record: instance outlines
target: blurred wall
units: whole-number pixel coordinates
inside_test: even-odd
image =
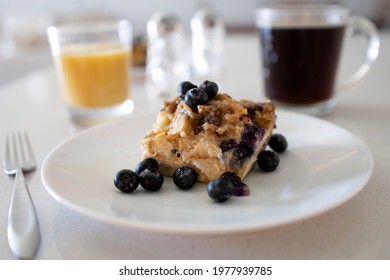
[[[142,1],[128,0],[35,0],[0,0],[0,14],[1,18],[5,18],[9,15],[43,14],[51,16],[56,20],[70,20],[85,17],[104,16],[121,17],[131,20],[137,32],[144,32],[146,21],[154,12],[159,11],[174,12],[180,17],[184,24],[188,27],[189,21],[195,10],[203,4],[209,4],[222,14],[226,20],[229,28],[234,29],[242,29],[250,27],[254,25],[254,9],[259,0],[166,0],[146,0]],[[350,6],[352,13],[366,16],[371,18],[381,27],[390,26],[390,0],[346,0],[347,5]]]

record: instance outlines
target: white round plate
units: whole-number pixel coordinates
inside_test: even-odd
[[[285,134],[289,144],[288,150],[280,155],[280,166],[272,173],[262,173],[256,165],[244,181],[250,186],[251,195],[243,197],[233,197],[225,203],[216,203],[208,197],[206,184],[198,183],[190,190],[184,191],[177,188],[170,177],[166,177],[162,189],[157,192],[147,192],[140,187],[133,193],[128,194],[122,193],[113,186],[113,179],[116,172],[124,168],[134,169],[140,158],[139,141],[153,125],[156,116],[123,119],[86,130],[62,142],[48,155],[43,164],[41,176],[45,187],[52,196],[65,206],[92,217],[141,229],[166,232],[195,233],[222,233],[264,229],[301,220],[322,213],[338,206],[356,195],[365,185],[371,176],[373,169],[373,159],[370,151],[358,138],[344,129],[320,119],[292,112],[278,111],[278,127],[274,132]]]

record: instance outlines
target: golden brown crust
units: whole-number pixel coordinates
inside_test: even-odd
[[[275,107],[271,102],[257,103],[246,100],[238,102],[223,94],[219,94],[205,105],[200,105],[195,109],[190,108],[183,100],[177,97],[170,101],[165,101],[163,109],[158,114],[156,123],[141,142],[142,158],[151,157],[158,161],[160,171],[165,175],[171,176],[176,169],[183,166],[189,166],[197,171],[199,181],[207,182],[217,178],[226,172],[234,172],[243,179],[252,167],[258,154],[265,146],[275,125]],[[237,161],[238,146],[242,143],[242,139],[245,129],[251,126],[255,126],[255,138],[250,146],[250,156],[239,156]],[[232,148],[228,145],[233,144]]]

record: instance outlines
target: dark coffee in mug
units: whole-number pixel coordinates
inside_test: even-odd
[[[261,46],[261,61],[263,66],[264,82],[264,92],[267,97],[281,107],[317,116],[323,116],[334,111],[337,93],[356,86],[367,74],[372,64],[378,56],[379,46],[379,40],[378,33],[373,23],[362,17],[350,16],[348,7],[336,0],[329,1],[325,0],[316,1],[308,0],[289,1],[285,0],[261,0],[256,11],[256,26],[258,30]],[[368,42],[365,54],[365,59],[358,69],[349,78],[336,82],[338,67],[345,32],[348,28],[348,34],[361,34]]]
[[[258,27],[261,44],[261,50],[265,88],[266,94],[271,100],[287,104],[296,105],[305,105],[317,103],[331,99],[333,94],[339,59],[341,51],[345,28],[345,26],[333,26],[303,27]]]

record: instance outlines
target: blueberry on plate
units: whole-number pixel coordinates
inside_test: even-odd
[[[146,158],[136,165],[135,171],[139,176],[143,170],[150,167],[158,169],[158,164],[156,160],[152,158]]]
[[[271,172],[275,170],[278,167],[279,163],[279,158],[277,154],[273,151],[269,150],[264,150],[260,152],[257,158],[257,164],[260,169],[265,172]]]
[[[231,180],[225,177],[221,177],[209,182],[208,185],[207,189],[209,197],[215,201],[221,203],[219,202],[224,202],[228,200],[233,194],[234,185],[233,184]]]
[[[191,188],[196,182],[198,177],[196,171],[189,167],[185,166],[184,166],[175,170],[175,171],[173,175],[173,181],[174,183],[178,188],[186,190]]]
[[[114,184],[116,188],[123,192],[128,193],[132,192],[137,189],[137,188],[139,184],[139,176],[134,171],[127,169],[123,169],[119,171],[115,174],[114,180]]]
[[[188,81],[183,81],[185,82],[182,82],[178,85],[177,90],[178,93],[181,98],[184,99],[186,92],[193,88],[197,88],[197,86]]]
[[[287,140],[282,134],[273,134],[270,138],[268,144],[272,150],[273,149],[276,152],[281,153],[285,151],[286,150],[288,145]]]
[[[185,95],[185,99],[184,97],[185,102],[188,106],[192,108],[196,108],[199,105],[203,105],[207,103],[208,99],[207,93],[203,90],[198,88],[191,88]]]
[[[142,187],[147,190],[150,191],[158,191],[162,186],[164,182],[164,178],[162,174],[155,168],[151,167],[147,167],[149,168],[144,169],[139,176],[139,181]]]
[[[231,172],[227,172],[223,174],[222,174],[221,178],[222,177],[228,178],[232,182],[234,187],[233,190],[233,196],[247,196],[250,194],[250,190],[247,184],[243,183],[240,177],[235,174],[236,173]]]
[[[209,100],[213,99],[217,94],[219,89],[217,84],[214,82],[206,80],[198,87],[203,90],[207,93],[208,97]]]

